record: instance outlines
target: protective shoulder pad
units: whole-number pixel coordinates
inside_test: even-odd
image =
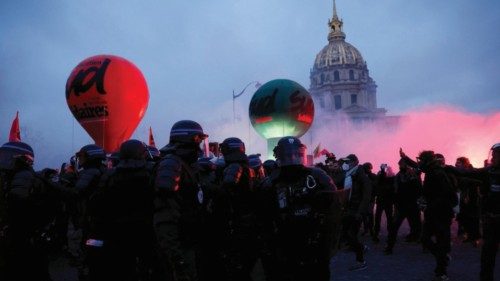
[[[159,163],[158,167],[155,182],[155,189],[159,191],[179,191],[179,185],[181,176],[182,168],[182,164],[179,159],[168,155]]]
[[[103,188],[107,187],[109,182],[112,178],[116,171],[116,168],[111,168],[113,169],[108,170],[104,173],[102,175],[100,178],[99,184],[99,188]]]
[[[240,164],[236,163],[232,163],[224,169],[223,180],[223,184],[231,184],[229,185],[237,184],[240,182],[243,172],[243,168]]]
[[[12,196],[19,198],[26,198],[30,195],[30,191],[33,185],[34,181],[34,175],[35,174],[30,171],[26,170],[27,171],[21,171],[15,174],[12,180],[9,194]]]
[[[312,167],[314,168],[309,168],[311,174],[314,178],[319,184],[321,189],[325,190],[329,190],[333,191],[337,190],[336,186],[334,182],[330,176],[323,170],[318,168]]]
[[[99,179],[101,175],[102,174],[100,170],[96,168],[92,168],[90,169],[86,169],[80,172],[79,175],[78,179],[75,185],[76,189],[81,191],[93,187],[90,185],[97,185]]]
[[[265,191],[271,189],[273,185],[273,178],[271,177],[268,177],[264,178],[264,179],[260,185],[260,189]]]

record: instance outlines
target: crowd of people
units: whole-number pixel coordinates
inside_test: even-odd
[[[422,244],[423,250],[432,253],[436,259],[435,280],[448,280],[447,269],[450,262],[451,223],[454,218],[459,222],[458,236],[475,247],[482,246],[480,280],[492,280],[500,236],[500,143],[492,146],[490,163],[481,168],[473,168],[466,156],[458,158],[454,166],[446,165],[444,156],[429,150],[422,151],[414,161],[400,149],[399,170],[396,174],[388,164],[382,164],[376,174],[371,163],[361,163],[354,153],[337,160],[334,154],[327,155],[326,161],[310,167],[306,165],[307,147],[296,137],[282,137],[274,149],[275,160],[261,161],[259,154],[247,155],[244,143],[238,137],[229,137],[219,144],[211,143],[211,155],[203,154],[201,147],[208,137],[198,122],[183,120],[172,125],[169,144],[159,150],[138,140],[124,141],[117,153],[109,154],[93,143],[82,147],[69,162],[56,169],[33,170],[34,152],[30,146],[22,142],[8,142],[0,147],[0,280],[51,280],[48,255],[55,252],[68,254],[81,280],[162,280],[183,281],[206,280],[255,280],[255,271],[260,271],[265,280],[294,281],[304,280],[326,281],[331,279],[330,260],[339,248],[346,246],[355,253],[355,261],[349,269],[353,271],[367,269],[365,254],[367,248],[359,239],[361,230],[370,236],[374,243],[380,243],[381,217],[385,213],[388,233],[384,253],[390,256],[397,248],[398,232],[404,220],[408,221],[410,229],[404,241]],[[72,245],[68,239],[77,239],[76,246]]]

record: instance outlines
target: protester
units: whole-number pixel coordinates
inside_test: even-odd
[[[382,214],[385,213],[387,230],[389,232],[393,221],[394,207],[394,184],[395,176],[393,171],[391,167],[386,164],[381,164],[380,170],[377,174],[377,182],[375,186],[376,188],[374,192],[375,193],[376,201],[375,221],[374,228],[374,240],[379,242],[379,235],[380,231]]]
[[[474,247],[479,246],[480,232],[480,207],[479,209],[480,201],[480,192],[479,188],[481,184],[481,181],[459,176],[457,179],[458,181],[458,189],[460,192],[460,199],[459,212],[456,218],[458,225],[457,237],[463,236],[463,243],[471,242]],[[474,169],[467,157],[460,157],[456,159],[455,168],[470,171]]]
[[[420,211],[418,207],[417,200],[422,194],[422,185],[419,173],[407,165],[408,164],[402,159],[398,162],[399,166],[399,171],[396,176],[395,181],[395,212],[394,219],[389,230],[387,246],[385,250],[385,254],[391,254],[396,241],[398,231],[404,219],[407,219],[410,227],[410,232],[405,239],[406,242],[414,242],[420,240],[421,230],[421,224]]]
[[[366,269],[367,263],[364,257],[365,246],[359,240],[358,236],[363,218],[369,211],[371,197],[372,187],[370,180],[364,171],[363,167],[359,163],[357,156],[353,154],[349,154],[348,156],[342,159],[343,163],[342,168],[345,172],[344,190],[350,190],[349,200],[348,200],[346,213],[343,219],[343,226],[346,232],[349,245],[356,255],[356,263],[348,269],[353,271]]]
[[[448,167],[451,171],[458,175],[473,178],[482,181],[480,192],[482,197],[481,204],[481,215],[484,241],[481,252],[481,262],[480,281],[493,281],[496,256],[498,250],[500,239],[500,142],[491,147],[490,152],[491,158],[487,166],[483,168],[470,170],[464,169],[461,170]]]
[[[458,200],[453,182],[444,170],[443,166],[442,159],[436,158],[436,154],[432,151],[422,151],[418,157],[418,166],[421,171],[425,173],[423,185],[423,196],[425,200],[424,221],[422,236],[422,242],[426,247],[434,256],[436,260],[435,276],[434,280],[449,280],[447,274],[447,270],[450,260],[449,252],[451,251],[450,245],[451,241],[450,234],[451,221],[454,215],[453,208],[458,204]],[[414,165],[413,161],[403,154],[403,160],[410,165]],[[435,236],[435,242],[432,240]]]
[[[375,243],[380,242],[376,234],[375,236],[374,225],[374,212],[373,212],[375,204],[375,194],[374,190],[376,190],[377,180],[377,175],[373,173],[373,165],[369,162],[363,163],[363,168],[366,174],[370,180],[372,187],[372,192],[370,202],[368,209],[368,213],[364,216],[363,221],[363,235],[369,233]]]

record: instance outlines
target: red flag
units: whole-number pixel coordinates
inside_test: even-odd
[[[12,123],[12,124],[9,137],[9,142],[19,142],[21,141],[20,130],[19,121],[18,112],[16,112],[16,116]]]
[[[329,154],[331,154],[327,149],[323,149],[319,154],[320,156],[325,155],[328,157]]]
[[[151,146],[156,147],[152,131],[152,129],[150,126],[149,131],[149,146]]]
[[[315,149],[313,151],[313,158],[317,158],[321,156],[320,153],[320,149],[321,143],[319,143]]]

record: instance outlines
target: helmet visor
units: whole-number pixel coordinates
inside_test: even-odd
[[[296,148],[286,147],[279,152],[276,156],[278,160],[279,165],[282,166],[301,165],[305,165],[307,162],[307,150],[305,146],[300,146],[302,147]]]

